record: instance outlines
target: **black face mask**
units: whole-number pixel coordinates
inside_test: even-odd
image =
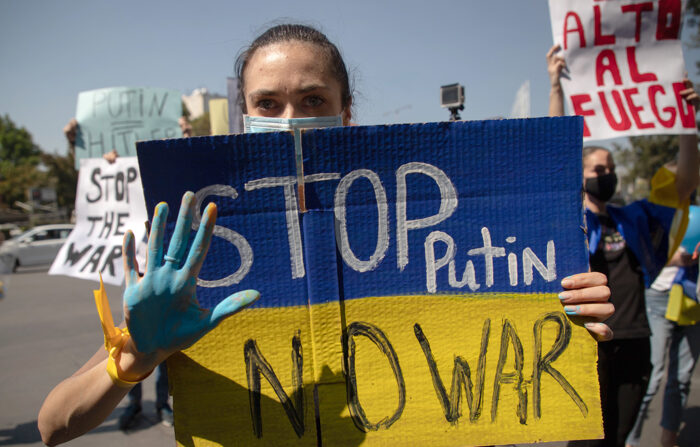
[[[586,192],[597,199],[603,202],[609,201],[613,196],[615,192],[617,184],[617,177],[615,173],[611,173],[585,179],[584,187]]]

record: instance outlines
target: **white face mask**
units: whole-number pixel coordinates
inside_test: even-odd
[[[304,118],[286,118],[264,117],[244,115],[244,133],[254,133],[280,131],[285,131],[316,128],[335,127],[342,126],[342,115]]]

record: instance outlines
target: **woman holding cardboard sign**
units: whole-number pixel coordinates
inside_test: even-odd
[[[174,235],[167,255],[163,256],[163,228],[168,205],[160,204],[155,213],[149,243],[149,258],[144,279],[139,279],[133,253],[133,237],[126,236],[124,250],[127,289],[124,296],[128,331],[113,329],[109,323],[102,324],[109,330],[106,336],[112,361],[102,349],[75,374],[58,385],[46,399],[39,416],[39,426],[45,443],[56,444],[78,436],[96,426],[111,412],[132,384],[142,379],[156,365],[170,354],[192,344],[220,321],[257,297],[253,291],[234,295],[211,311],[199,310],[194,295],[194,284],[209,244],[216,214],[215,208],[210,205],[184,267],[178,270],[175,264],[184,259],[189,231],[194,207],[192,193],[184,196]],[[338,50],[323,34],[312,28],[298,25],[280,25],[272,28],[259,37],[241,56],[237,65],[241,88],[240,97],[245,113],[247,131],[277,130],[302,124],[308,127],[350,125],[352,97],[347,70]],[[599,339],[611,338],[612,334],[607,325],[598,322],[612,314],[614,308],[607,302],[609,294],[604,274],[582,273],[563,279],[561,299],[568,314],[590,317],[586,327]],[[179,327],[181,331],[173,335],[173,327]],[[162,312],[165,306],[173,312]]]
[[[687,224],[688,198],[700,181],[698,173],[699,163],[696,133],[680,135],[677,168],[662,167],[651,181],[652,189],[649,200],[636,201],[622,207],[608,205],[618,184],[611,152],[601,147],[586,147],[583,151],[583,166],[586,214],[591,269],[608,275],[611,299],[618,312],[605,322],[614,330],[615,338],[609,343],[599,345],[599,360],[598,365],[603,409],[605,440],[576,442],[575,445],[607,445],[624,446],[627,437],[632,428],[646,390],[651,369],[650,359],[649,326],[646,316],[644,294],[680,243]],[[566,65],[565,60],[556,54],[560,48],[555,44],[546,55],[551,85],[550,98],[550,116],[564,115],[563,94],[559,78]],[[700,104],[700,99],[689,80],[684,79],[687,88],[679,92],[686,102],[696,107]],[[675,436],[665,434],[663,445],[674,445]],[[685,224],[673,225],[676,216],[685,218]]]

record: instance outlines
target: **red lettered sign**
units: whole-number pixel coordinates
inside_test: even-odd
[[[584,139],[600,139],[634,135],[695,133],[695,114],[693,109],[679,94],[684,88],[682,81],[685,70],[681,43],[679,39],[685,0],[630,1],[626,0],[549,0],[554,42],[560,45],[569,70],[561,79],[570,114],[584,116]]]

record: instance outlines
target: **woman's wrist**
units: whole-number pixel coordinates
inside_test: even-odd
[[[165,358],[160,356],[157,352],[146,354],[142,353],[137,350],[130,337],[123,346],[120,353],[116,359],[120,378],[126,381],[135,382],[145,379]]]

